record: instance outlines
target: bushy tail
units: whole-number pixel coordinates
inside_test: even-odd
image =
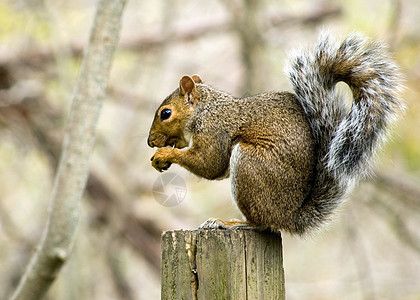
[[[289,65],[286,69],[298,99],[301,103],[310,123],[319,153],[319,157],[313,191],[302,207],[296,221],[298,233],[309,229],[303,225],[314,224],[308,227],[316,227],[322,222],[326,221],[331,213],[341,202],[346,193],[355,181],[367,173],[371,161],[379,145],[385,140],[389,126],[403,108],[397,97],[400,87],[400,76],[397,68],[381,43],[372,41],[359,34],[351,35],[341,43],[333,42],[328,33],[322,33],[314,51],[301,51],[293,53]],[[350,88],[353,94],[353,101],[350,112],[346,107],[345,101],[336,93],[335,86],[340,81],[345,82]]]

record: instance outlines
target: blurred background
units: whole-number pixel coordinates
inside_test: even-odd
[[[265,91],[291,89],[283,71],[288,52],[297,47],[314,44],[321,28],[329,28],[333,34],[342,37],[354,31],[387,41],[405,75],[404,99],[409,109],[393,131],[393,139],[379,155],[375,176],[360,183],[327,229],[302,239],[284,234],[284,262],[287,299],[420,299],[420,102],[420,6],[417,0],[353,0],[347,1],[253,0],[165,0],[143,1],[129,0],[125,11],[120,43],[114,62],[108,95],[99,120],[96,146],[92,157],[90,175],[83,201],[82,214],[73,255],[60,274],[46,299],[160,299],[160,235],[162,231],[181,228],[194,229],[210,216],[228,219],[241,216],[231,201],[229,180],[211,182],[199,178],[174,165],[169,170],[185,181],[187,193],[181,204],[172,207],[162,206],[153,196],[153,185],[160,175],[149,164],[154,151],[145,144],[155,110],[163,99],[176,88],[182,75],[198,73],[209,84],[239,97]],[[6,298],[14,288],[38,242],[47,217],[47,209],[73,91],[95,12],[96,1],[4,0],[0,3],[0,299]]]

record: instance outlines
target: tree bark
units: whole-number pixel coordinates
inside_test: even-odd
[[[84,57],[78,82],[76,86],[66,132],[64,138],[61,156],[52,191],[47,224],[37,249],[11,298],[24,300],[39,299],[43,298],[56,277],[63,264],[68,260],[74,244],[75,232],[79,220],[81,199],[88,177],[90,157],[94,146],[96,124],[103,101],[105,97],[109,74],[113,56],[118,41],[121,24],[121,18],[126,0],[101,0],[98,5],[88,47]]]

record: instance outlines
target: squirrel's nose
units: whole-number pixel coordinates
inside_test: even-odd
[[[147,142],[149,147],[154,148],[155,146],[154,142],[149,138],[151,137],[149,137]]]
[[[157,148],[166,146],[166,142],[167,142],[168,138],[167,136],[163,134],[158,132],[159,133],[155,133],[149,134],[148,141],[148,145],[152,148],[157,147],[159,147]]]

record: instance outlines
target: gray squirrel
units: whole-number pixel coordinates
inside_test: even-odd
[[[353,187],[369,170],[374,154],[387,137],[390,125],[404,109],[404,105],[398,100],[401,78],[397,67],[387,52],[385,46],[360,34],[352,34],[340,43],[334,41],[328,33],[322,33],[313,51],[304,50],[294,51],[286,70],[295,92],[271,92],[243,98],[237,98],[215,89],[204,83],[198,75],[183,76],[177,89],[165,99],[156,112],[149,134],[148,146],[158,148],[151,159],[153,167],[161,172],[168,169],[173,162],[197,175],[211,180],[231,177],[233,199],[247,221],[223,221],[219,219],[209,219],[203,226],[226,228],[244,226],[288,232],[301,235],[320,226],[331,218],[332,214]],[[352,91],[353,101],[350,108],[336,91],[337,82],[345,82]]]

